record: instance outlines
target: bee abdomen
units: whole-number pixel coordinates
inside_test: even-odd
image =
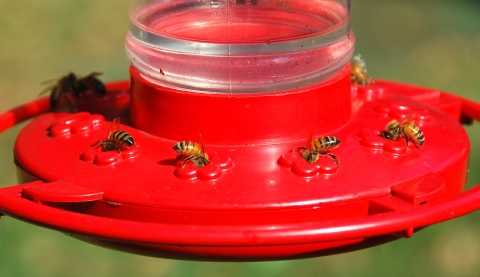
[[[133,137],[128,133],[125,131],[117,130],[111,134],[111,139],[112,139],[123,145],[129,146],[133,146],[135,144],[134,141]]]
[[[102,81],[101,81],[96,78],[91,78],[93,79],[88,80],[86,86],[87,84],[87,87],[93,90],[98,93],[103,94],[107,91],[106,90],[105,86]]]
[[[336,148],[341,142],[338,138],[331,136],[324,136],[326,137],[321,137],[317,139],[312,142],[312,146],[315,150],[320,151],[328,151],[328,150]]]
[[[416,135],[415,140],[417,143],[417,144],[422,145],[424,144],[425,138],[423,132],[416,126],[417,127],[417,131]]]
[[[202,152],[200,146],[196,143],[189,141],[182,141],[177,143],[173,146],[173,148],[174,150],[181,155],[187,156],[199,154]]]
[[[425,140],[422,132],[421,137],[419,136],[417,140],[418,143],[421,147],[424,143],[424,139]]]
[[[413,122],[408,122],[410,123],[406,124],[405,128],[408,128],[409,130],[407,133],[408,136],[409,134],[410,139],[414,141],[419,145],[423,145],[425,138],[423,133],[418,126],[412,123]]]

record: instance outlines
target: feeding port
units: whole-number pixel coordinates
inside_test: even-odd
[[[0,209],[3,214],[60,231],[85,241],[119,250],[151,256],[199,260],[271,260],[310,257],[355,250],[413,235],[419,229],[479,209],[479,187],[463,192],[467,174],[470,143],[462,123],[480,119],[480,107],[477,103],[440,91],[352,74],[358,64],[352,61],[354,38],[349,26],[349,1],[275,1],[253,1],[133,1],[130,31],[126,39],[127,54],[131,60],[130,80],[105,84],[105,93],[95,93],[91,87],[83,97],[72,97],[74,106],[61,102],[62,111],[52,112],[48,96],[0,114],[0,129],[4,130],[27,118],[35,117],[18,135],[14,149],[19,185],[0,189]],[[196,24],[187,24],[193,14]],[[274,26],[279,32],[265,32]]]

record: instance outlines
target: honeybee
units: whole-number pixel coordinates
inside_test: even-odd
[[[204,152],[204,144],[202,136],[200,135],[201,146],[195,142],[187,141],[182,141],[175,144],[173,148],[179,155],[179,157],[186,157],[181,165],[182,170],[188,162],[193,162],[196,167],[202,167],[212,162],[209,159],[208,154]]]
[[[296,150],[302,150],[301,155],[304,160],[312,164],[318,161],[319,157],[322,155],[328,155],[335,163],[338,168],[339,164],[337,157],[333,154],[327,151],[334,149],[339,146],[341,142],[338,138],[331,136],[326,136],[315,139],[316,140],[309,139],[310,143],[309,148],[305,147],[300,147]]]
[[[359,54],[352,56],[351,65],[351,82],[352,84],[361,85],[369,85],[375,81],[367,74],[367,70],[366,63],[362,56]]]
[[[95,77],[103,73],[97,72],[93,72],[88,75],[81,78],[79,78],[73,73],[69,73],[57,80],[49,80],[43,83],[49,83],[55,81],[55,83],[41,91],[40,95],[50,91],[50,105],[52,108],[56,108],[62,96],[72,108],[73,106],[71,100],[67,95],[71,95],[76,98],[85,96],[86,92],[90,90],[95,92],[99,94],[103,94],[107,91],[102,81],[101,81]]]
[[[423,133],[419,127],[415,125],[413,121],[409,120],[409,116],[403,118],[400,122],[396,120],[393,120],[386,125],[385,130],[381,131],[380,135],[385,138],[391,140],[396,140],[401,137],[406,140],[407,147],[410,140],[415,144],[416,149],[423,145],[425,138]]]
[[[98,144],[98,147],[101,147],[104,152],[116,150],[120,156],[121,153],[121,148],[126,147],[130,147],[135,145],[134,139],[130,134],[125,131],[119,129],[120,121],[120,117],[115,118],[110,127],[107,137]]]

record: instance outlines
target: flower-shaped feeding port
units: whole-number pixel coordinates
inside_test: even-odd
[[[215,152],[210,152],[209,157],[210,163],[200,167],[196,166],[193,162],[186,162],[182,169],[182,165],[184,162],[184,158],[177,158],[175,161],[175,165],[176,167],[174,173],[175,176],[181,179],[191,180],[196,179],[211,181],[215,180],[221,177],[223,173],[232,169],[234,165],[232,161],[229,157],[219,155]]]
[[[411,142],[407,147],[406,142],[403,138],[396,140],[390,140],[383,138],[380,134],[381,130],[375,129],[365,129],[357,134],[360,139],[360,144],[364,146],[373,150],[380,150],[395,154],[406,154],[407,150],[411,150],[415,149],[415,145]]]
[[[64,118],[57,120],[50,125],[48,129],[49,136],[53,138],[68,137],[75,135],[81,135],[99,129],[104,122],[105,121],[103,116],[96,114],[91,114],[87,112],[80,112]]]
[[[97,143],[93,144],[83,152],[80,158],[86,162],[91,162],[96,165],[103,166],[108,166],[113,165],[123,160],[131,159],[136,157],[139,153],[138,146],[135,145],[131,147],[125,148],[121,148],[120,155],[116,150],[108,151],[103,151],[102,147],[99,147],[100,139]]]
[[[321,155],[317,161],[313,163],[308,162],[302,158],[302,154],[304,150],[293,149],[288,152],[280,156],[277,162],[281,166],[286,167],[291,169],[291,171],[297,175],[304,177],[312,177],[318,174],[333,174],[337,172],[339,168],[332,158],[326,155]]]
[[[101,165],[110,165],[115,163],[124,158],[133,158],[138,154],[137,151],[138,146],[136,145],[133,137],[127,132],[119,129],[120,123],[120,117],[115,118],[110,127],[110,129],[106,138],[100,141],[96,145],[92,145],[82,156],[82,160],[87,161],[93,161],[94,164]],[[116,158],[109,153],[113,152],[117,154]],[[99,153],[98,150],[99,149],[104,153]]]
[[[414,120],[417,125],[421,126],[421,124],[431,121],[431,115],[426,110],[415,107],[411,107],[403,103],[392,101],[393,102],[388,102],[377,105],[374,109],[377,112],[386,115],[390,118],[400,120],[406,117],[410,117],[411,120]]]
[[[386,115],[392,120],[386,120],[384,129],[379,129],[365,128],[357,134],[360,139],[360,144],[368,148],[375,150],[380,150],[395,154],[404,154],[409,151],[419,147],[424,141],[423,132],[419,129],[427,122],[431,121],[431,116],[424,110],[416,108],[412,108],[400,103],[391,102],[379,105],[374,108],[375,111]],[[409,139],[407,142],[408,137],[399,137],[396,139],[389,139],[386,131],[392,123],[396,124],[399,127],[403,127],[407,122],[417,133],[411,135],[417,135],[419,141]]]
[[[355,101],[374,101],[382,98],[385,94],[385,89],[375,83],[368,85],[358,85],[352,84],[351,89]]]

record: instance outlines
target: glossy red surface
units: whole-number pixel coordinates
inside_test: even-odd
[[[106,109],[106,114],[81,111],[74,113],[45,113],[38,116],[19,133],[14,150],[21,185],[0,189],[0,210],[7,215],[64,232],[83,240],[120,250],[152,256],[204,260],[266,260],[305,257],[349,251],[412,235],[417,229],[480,209],[480,187],[462,193],[468,168],[469,140],[459,120],[467,118],[480,120],[480,106],[476,103],[435,90],[377,80],[375,85],[350,88],[347,68],[330,82],[297,91],[257,95],[213,95],[181,92],[150,85],[132,68],[131,124],[126,116],[120,128],[134,136],[135,146],[123,148],[120,155],[115,151],[104,152],[97,146],[107,135],[112,122],[104,119],[116,116],[115,109]],[[391,141],[378,136],[389,121],[413,114],[415,122],[425,134],[425,144],[417,149],[411,143],[407,148],[404,140]],[[294,149],[305,145],[309,136],[335,136],[343,142],[333,151],[341,164],[338,168],[329,157],[321,157],[317,163],[309,164]],[[189,162],[183,170],[172,146],[181,139],[199,142],[199,132],[203,136],[206,151],[213,163],[200,168]],[[128,82],[123,82],[112,91],[128,91]],[[19,116],[27,119],[32,113]]]
[[[131,67],[130,71],[132,91],[131,110],[131,118],[133,123],[137,128],[159,137],[176,141],[185,140],[198,141],[200,132],[203,136],[206,144],[223,145],[252,145],[280,143],[286,141],[299,140],[306,141],[308,136],[331,132],[344,126],[351,118],[352,107],[351,102],[349,67],[345,67],[339,74],[327,82],[310,87],[296,90],[271,93],[251,94],[212,94],[178,91],[153,84],[142,76],[138,71]]]

